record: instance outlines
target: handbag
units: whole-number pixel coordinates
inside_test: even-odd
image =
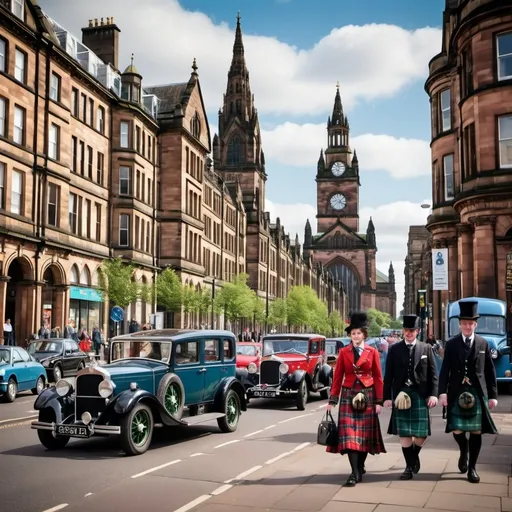
[[[336,422],[334,420],[330,411],[327,411],[324,419],[320,423],[318,427],[317,436],[317,444],[324,446],[336,446],[338,443],[338,430]]]

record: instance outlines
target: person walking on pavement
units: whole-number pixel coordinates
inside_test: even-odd
[[[380,414],[383,396],[383,382],[379,353],[375,348],[366,346],[364,342],[367,337],[368,318],[366,312],[356,312],[351,315],[350,324],[346,329],[352,342],[340,350],[335,369],[327,411],[331,411],[333,406],[339,404],[338,427],[339,437],[337,446],[328,446],[326,452],[348,454],[352,472],[344,486],[351,487],[362,481],[362,475],[366,472],[364,466],[368,453],[373,455],[386,452],[383,441],[378,416]]]
[[[439,398],[442,406],[447,408],[446,433],[452,432],[460,450],[458,466],[461,473],[467,473],[468,482],[478,483],[480,478],[476,470],[476,465],[481,448],[483,433],[496,434],[497,430],[489,411],[497,406],[497,385],[496,374],[489,346],[485,339],[475,333],[478,317],[478,303],[474,301],[459,301],[460,312],[459,319],[460,333],[447,341],[439,379]],[[466,435],[469,431],[469,441]]]
[[[403,454],[406,462],[406,467],[400,479],[409,480],[420,471],[419,453],[427,437],[431,435],[429,408],[437,406],[438,380],[436,364],[431,345],[417,340],[419,319],[416,315],[403,315],[403,331],[404,341],[395,344],[389,349],[384,380],[384,407],[393,408],[388,430],[388,434],[399,436]]]
[[[5,321],[3,328],[4,344],[8,346],[13,346],[16,344],[14,343],[13,328],[11,322],[9,318],[8,317]]]

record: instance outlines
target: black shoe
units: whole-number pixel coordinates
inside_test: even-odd
[[[346,482],[344,486],[347,487],[353,487],[361,480],[358,480],[358,475],[354,473],[351,473]]]
[[[357,483],[361,483],[362,481],[362,472],[358,472],[356,475]]]
[[[420,461],[418,456],[417,456],[416,460],[411,469],[414,474],[418,474],[419,471],[421,467]]]
[[[478,483],[480,482],[480,478],[475,468],[469,468],[467,472],[467,478],[470,483]]]
[[[407,466],[403,473],[400,477],[400,480],[411,480],[413,477],[413,472],[412,468],[408,467]]]
[[[466,451],[465,453],[461,453],[458,462],[458,468],[461,474],[464,474],[468,472],[468,454]]]
[[[361,476],[362,475],[366,474],[366,470],[364,465],[363,465],[360,472],[361,472]]]

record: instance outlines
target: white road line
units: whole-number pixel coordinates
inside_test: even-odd
[[[259,433],[263,432],[263,429],[259,430],[258,430],[254,432],[248,434],[243,437],[245,438],[250,437]]]
[[[66,503],[64,503],[51,508],[44,511],[42,512],[56,512],[68,506],[68,504]]]
[[[213,496],[216,496],[221,494],[227,491],[233,487],[233,486],[234,485],[226,484],[219,487],[210,493],[212,497]]]
[[[216,446],[212,449],[215,449],[220,448],[228,445],[240,442],[240,440],[231,440],[233,441],[229,441]]]
[[[275,423],[274,425],[271,425],[264,428],[263,430],[266,430],[276,427]]]
[[[293,453],[292,451],[288,451],[288,452],[283,453],[280,455],[266,461],[265,464],[268,465],[273,463]]]
[[[318,409],[324,408],[328,406],[327,402],[326,404],[324,404],[318,407]]]
[[[83,497],[88,497],[94,494],[91,492],[88,493],[84,495],[86,496]]]
[[[21,417],[17,418],[13,418],[4,420],[0,420],[0,424],[6,423],[9,422],[21,421],[30,419],[34,418],[34,414],[30,416]]]
[[[245,477],[262,468],[264,466],[259,465],[253,467],[248,470],[247,470],[236,476],[233,480],[241,480],[245,478]]]
[[[190,458],[200,456],[205,454],[201,452],[197,453],[195,453],[190,455]]]
[[[306,442],[302,444],[293,449],[292,452],[296,452],[301,450],[305,448],[306,447],[311,444],[310,442]]]
[[[198,497],[198,498],[175,510],[174,512],[186,512],[192,509],[198,505],[204,502],[212,497],[211,495],[203,495]]]
[[[298,419],[313,415],[313,413],[307,413],[309,414],[304,414],[286,419],[278,422],[278,424],[282,424],[285,423]]]
[[[150,473],[175,464],[181,462],[181,458],[176,460],[172,461],[158,466],[132,476],[130,477],[133,479],[146,475]]]

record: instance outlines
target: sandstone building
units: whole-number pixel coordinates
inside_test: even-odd
[[[433,247],[448,247],[449,291],[433,291],[434,335],[443,338],[443,310],[447,302],[470,296],[510,299],[510,292],[506,291],[506,255],[512,252],[512,183],[510,175],[512,165],[512,0],[446,0],[443,22],[442,51],[429,62],[429,76],[424,86],[430,98],[432,125],[432,166],[433,210],[428,219],[427,227],[432,236]]]

